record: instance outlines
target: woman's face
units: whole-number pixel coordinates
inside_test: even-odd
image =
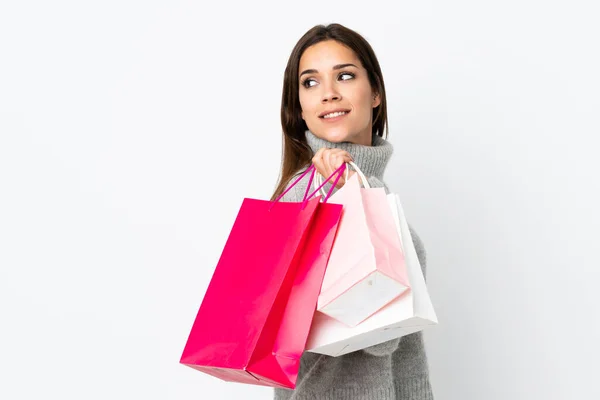
[[[335,143],[344,142],[349,142],[366,145],[371,145],[372,135],[372,109],[380,105],[380,96],[373,91],[369,82],[367,72],[354,52],[345,46],[334,40],[326,40],[318,43],[307,48],[301,57],[299,64],[299,97],[302,110],[302,116],[309,130],[318,137]],[[338,114],[330,113],[338,110]]]

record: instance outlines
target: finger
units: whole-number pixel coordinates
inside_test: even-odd
[[[345,183],[345,173],[344,169],[338,171],[338,173],[334,178],[334,182],[336,178],[337,180],[336,188],[341,188]],[[336,166],[337,164],[336,170],[340,167],[345,164],[344,156],[338,154],[336,158]],[[339,180],[338,178],[339,175]]]
[[[336,153],[335,151],[336,156],[340,159],[339,163],[337,166],[337,167],[341,166],[341,164],[342,162],[347,163],[354,160],[353,159],[352,156],[346,151],[340,149],[336,149]]]
[[[331,167],[330,163],[331,153],[330,149],[326,149],[323,153],[322,158],[322,163],[324,171],[324,178],[327,179],[331,174]]]
[[[347,162],[353,161],[353,158],[350,153],[349,153],[345,151],[341,154],[344,160],[344,162],[349,163]]]
[[[312,160],[313,164],[315,167],[318,173],[326,178],[327,176],[323,158],[323,154],[325,150],[324,148],[317,150]]]
[[[331,168],[331,161],[332,149],[324,149],[322,153],[322,156],[320,162],[319,162],[322,167],[322,174],[325,179],[331,178],[330,177],[333,172]],[[328,182],[331,183],[330,179]]]
[[[352,159],[351,155],[348,152],[341,150],[337,152],[336,152],[331,164],[332,164],[333,169],[332,173],[334,171],[345,163],[349,163]]]
[[[338,158],[335,151],[330,151],[327,155],[327,166],[329,174],[329,175],[333,174],[338,167],[337,162],[338,162]]]
[[[322,158],[322,153],[323,155],[324,148],[320,148],[313,156],[312,161],[313,163],[316,162]]]
[[[337,171],[340,173],[338,180],[338,175],[332,176],[332,183],[337,180],[336,188],[342,187],[345,183],[344,175],[343,171],[338,171],[338,170],[345,162],[345,157],[343,151],[339,151],[332,154],[330,158],[331,174],[333,174]]]
[[[336,169],[342,166],[342,165],[345,161],[345,157],[343,152],[336,152],[334,156],[333,164],[332,164],[335,168]]]

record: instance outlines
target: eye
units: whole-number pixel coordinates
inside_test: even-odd
[[[311,83],[309,82],[315,82],[315,83],[317,82],[313,80],[315,79],[309,78],[308,78],[301,82],[302,86],[303,86],[307,88],[314,86],[309,84]]]
[[[355,74],[350,72],[343,72],[338,75],[338,79],[342,80],[342,81],[354,79],[355,78]],[[309,88],[315,86],[317,82],[312,78],[307,78],[301,82],[301,85],[305,87],[305,88]],[[315,84],[311,86],[311,82]],[[347,78],[342,78],[342,77],[346,77]]]

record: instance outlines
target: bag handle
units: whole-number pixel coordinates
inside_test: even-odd
[[[309,195],[306,201],[314,196],[317,192],[321,191],[321,194],[324,194],[323,188],[326,183],[331,180],[332,177],[337,174],[337,176],[328,192],[325,196],[323,202],[327,202],[327,201],[333,192],[333,190],[337,184],[342,175],[345,170],[347,171],[345,164],[342,164],[339,168],[334,171],[326,180],[317,187],[317,184],[315,180],[315,185],[316,189]],[[314,172],[319,176],[321,175],[316,172]]]
[[[320,184],[317,189],[308,195],[311,183],[312,183],[315,176],[316,170],[314,164],[310,164],[312,165],[304,171],[293,183],[274,200],[271,203],[269,210],[288,192],[305,176],[311,171],[310,179],[305,192],[302,204],[302,209],[304,209],[309,200],[313,197],[316,192],[320,191],[325,184],[335,175],[337,174],[337,177],[334,182],[328,193],[327,193],[323,202],[326,202],[332,193],[335,186],[341,177],[342,173],[346,168],[345,164],[344,164],[331,174],[324,183]]]
[[[363,184],[364,188],[369,189],[371,188],[364,174],[359,168],[353,161],[348,162],[353,168],[359,176]],[[322,193],[324,196],[324,192],[321,188],[325,184],[321,184],[322,180],[322,177],[317,171],[316,174],[314,182],[314,186],[316,189],[319,184],[319,189],[321,189],[321,195]],[[346,169],[346,182],[348,178],[348,169]],[[335,187],[335,183],[334,186],[332,187]]]

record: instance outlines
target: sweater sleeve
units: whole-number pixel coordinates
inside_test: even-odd
[[[397,338],[363,349],[366,353],[377,356],[384,356],[391,355],[399,346],[400,342],[404,338]],[[426,278],[426,252],[422,242],[420,238],[414,229],[409,225],[409,229],[412,237],[413,243],[414,244],[424,277]]]

